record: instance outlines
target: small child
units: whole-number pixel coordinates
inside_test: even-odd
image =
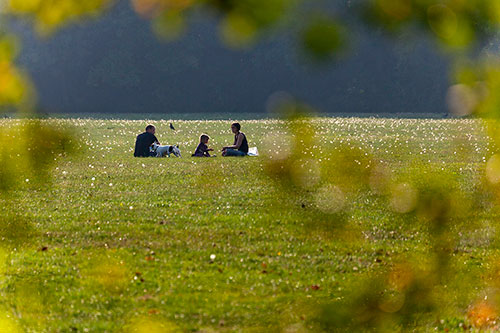
[[[200,137],[200,142],[195,152],[192,156],[195,157],[212,157],[209,153],[210,151],[214,151],[214,149],[210,149],[207,145],[209,140],[210,139],[208,135],[204,134],[203,133]]]

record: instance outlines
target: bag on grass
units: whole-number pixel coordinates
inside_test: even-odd
[[[247,155],[250,156],[259,156],[259,153],[257,147],[251,147],[251,149],[250,147]]]

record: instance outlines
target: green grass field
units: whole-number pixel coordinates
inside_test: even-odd
[[[261,157],[196,159],[191,157],[201,133],[208,133],[212,138],[209,145],[219,150],[223,145],[232,144],[229,121],[174,121],[177,131],[170,131],[167,121],[154,121],[161,143],[180,144],[183,158],[136,159],[132,156],[135,137],[149,121],[68,119],[55,121],[58,126],[69,126],[81,142],[80,153],[58,158],[52,170],[54,184],[47,190],[20,189],[3,199],[3,216],[21,217],[29,222],[30,235],[22,245],[6,246],[1,291],[3,308],[24,332],[152,332],[183,331],[300,332],[320,330],[314,319],[318,304],[345,299],[369,276],[397,264],[405,256],[423,265],[431,259],[426,225],[392,212],[383,199],[376,198],[368,191],[349,198],[343,217],[347,222],[343,226],[325,224],[321,215],[314,213],[314,204],[291,195],[288,200],[282,189],[263,171],[270,155],[280,155],[290,144],[283,122],[275,120],[242,121],[251,146],[258,146]],[[478,120],[415,120],[326,118],[313,121],[317,140],[309,153],[320,159],[328,158],[329,147],[336,145],[359,147],[389,168],[396,179],[419,175],[424,168],[442,169],[454,176],[466,194],[473,190],[489,155],[488,143]],[[428,314],[413,320],[406,326],[416,331],[460,331],[471,326],[468,308],[492,289],[487,272],[497,252],[495,237],[497,216],[495,208],[477,210],[467,223],[450,231],[458,238],[453,247],[449,266],[453,273],[433,294],[438,307]],[[0,120],[0,125],[11,126],[17,120]]]

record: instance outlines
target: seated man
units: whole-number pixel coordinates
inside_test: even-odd
[[[160,144],[158,140],[155,136],[155,126],[151,125],[148,125],[145,132],[137,136],[135,145],[135,149],[134,156],[137,157],[148,157],[155,156],[150,154],[150,146],[154,143]]]

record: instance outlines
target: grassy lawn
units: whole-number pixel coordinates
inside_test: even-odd
[[[137,159],[132,156],[135,137],[147,125],[148,121],[67,119],[56,121],[57,125],[69,126],[81,141],[80,153],[58,158],[53,171],[53,186],[43,191],[23,189],[11,194],[9,203],[2,198],[2,214],[7,218],[22,218],[29,222],[30,237],[21,245],[6,246],[1,289],[3,308],[24,331],[68,332],[187,331],[299,332],[318,329],[313,320],[318,304],[348,298],[359,284],[374,273],[388,269],[406,256],[422,265],[430,260],[427,225],[393,212],[383,200],[366,191],[350,198],[342,226],[325,224],[306,199],[286,194],[264,171],[269,155],[280,153],[290,144],[285,127],[277,120],[242,121],[242,131],[247,134],[251,146],[258,146],[261,157],[196,159],[191,157],[201,133],[208,133],[212,138],[209,145],[217,149],[232,142],[229,121],[175,121],[176,131],[170,131],[167,121],[154,121],[160,142],[180,145],[183,158]],[[490,153],[479,120],[424,120],[354,119],[332,118],[314,120],[317,140],[310,153],[318,158],[328,158],[328,147],[339,144],[356,147],[382,161],[393,173],[395,179],[420,175],[422,168],[444,169],[455,177],[466,194],[477,184],[479,173]],[[454,272],[435,292],[434,300],[439,306],[427,315],[409,324],[416,331],[444,330],[459,331],[471,326],[467,309],[491,287],[487,272],[497,253],[495,209],[478,209],[466,225],[450,230],[457,237],[448,268]],[[0,120],[0,125],[9,126],[16,120]]]

